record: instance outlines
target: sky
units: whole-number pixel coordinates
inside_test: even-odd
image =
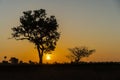
[[[59,26],[59,31],[61,32],[61,36],[57,44],[55,51],[54,50],[50,56],[51,56],[51,60],[47,61],[45,58],[46,55],[44,55],[44,62],[49,62],[47,63],[56,62],[70,62],[68,61],[70,60],[65,57],[70,54],[68,48],[72,48],[78,46],[85,46],[89,48],[90,49],[96,49],[96,52],[91,55],[91,56],[87,58],[83,58],[82,60],[87,62],[91,61],[95,62],[108,61],[120,61],[120,21],[120,1],[118,0],[0,0],[0,61],[4,60],[4,56],[8,56],[8,59],[13,56],[19,58],[19,59],[27,62],[27,61],[31,60],[35,62],[39,62],[37,61],[39,60],[37,51],[34,45],[28,41],[17,41],[14,39],[7,39],[11,37],[12,30],[10,29],[19,25],[19,19],[23,14],[22,12],[24,11],[42,9],[40,8],[45,9],[48,15],[55,15],[57,19]]]

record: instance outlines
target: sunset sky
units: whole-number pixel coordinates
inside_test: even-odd
[[[120,1],[118,0],[0,0],[0,62],[4,59],[4,55],[8,57],[8,59],[13,56],[19,58],[19,59],[27,62],[30,60],[37,62],[38,62],[38,54],[34,44],[30,43],[27,41],[17,41],[14,39],[7,39],[11,37],[12,32],[11,28],[20,24],[19,21],[20,16],[24,14],[21,12],[29,10],[46,9],[48,16],[51,15],[55,15],[57,19],[59,26],[59,31],[61,32],[61,36],[60,39],[57,44],[55,51],[54,50],[50,56],[51,56],[51,60],[47,61],[44,57],[44,62],[56,62],[54,61],[61,62],[65,62],[70,61],[65,57],[70,53],[67,48],[72,48],[76,46],[86,46],[90,49],[96,49],[96,52],[93,54],[88,58],[85,58],[81,60],[88,61],[120,61]]]

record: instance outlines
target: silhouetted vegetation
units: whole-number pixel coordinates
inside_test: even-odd
[[[6,60],[7,56],[4,56],[4,60],[1,62],[4,64],[8,64],[8,61]]]
[[[1,65],[0,63],[0,76],[1,74],[0,79],[3,80],[119,80],[120,78],[119,73],[120,75],[120,63],[107,62],[105,63],[95,63],[91,62],[93,63],[87,63],[71,64],[70,63],[68,64],[38,64],[28,64],[30,65],[26,64],[16,64],[12,65],[10,64],[6,66],[7,65]]]
[[[17,40],[27,40],[34,44],[36,47],[38,51],[39,57],[39,64],[30,60],[26,63],[22,61],[19,61],[19,59],[15,57],[11,57],[9,61],[6,60],[7,56],[4,56],[4,60],[0,63],[0,69],[2,77],[0,77],[1,80],[6,80],[10,79],[15,80],[49,80],[47,79],[54,80],[119,80],[120,78],[120,77],[116,76],[120,73],[120,62],[80,62],[81,58],[86,57],[88,57],[96,50],[92,49],[90,50],[86,47],[77,47],[71,48],[68,50],[72,53],[71,54],[67,56],[70,60],[71,58],[71,63],[61,63],[55,62],[52,64],[42,64],[43,62],[42,60],[44,53],[50,53],[55,49],[57,41],[59,40],[60,34],[57,30],[58,28],[58,24],[56,19],[55,16],[53,16],[47,17],[46,11],[43,9],[39,9],[41,10],[28,11],[24,11],[23,13],[24,15],[20,17],[20,25],[12,28],[13,33],[12,34],[12,38],[14,38]],[[114,75],[111,73],[115,73]],[[5,73],[10,73],[8,74]]]
[[[55,16],[51,16],[49,17],[45,16],[47,15],[45,10],[43,9],[39,9],[41,10],[28,11],[24,11],[23,13],[24,15],[20,17],[20,25],[16,27],[13,27],[12,29],[13,33],[12,34],[12,38],[15,38],[17,40],[27,40],[35,44],[36,47],[38,51],[40,61],[39,59],[39,63],[41,63],[41,65],[43,61],[42,60],[43,54],[46,53],[47,53],[54,50],[56,45],[56,43],[58,40],[60,36],[60,34],[57,30],[58,28],[58,24],[56,19]]]
[[[67,56],[70,60],[71,58],[71,62],[74,63],[79,63],[80,59],[84,57],[88,57],[90,55],[94,52],[96,51],[94,49],[90,50],[86,47],[76,47],[74,48],[70,48],[69,51],[71,52],[70,56]]]
[[[15,58],[16,57],[11,57],[9,61],[12,63],[10,64],[18,64],[19,59]]]
[[[77,63],[59,63],[55,62],[52,64],[37,64],[34,62],[30,60],[28,63],[24,63],[23,61],[19,61],[19,59],[14,57],[11,57],[10,60],[11,60],[10,63],[4,64],[6,63],[0,63],[0,75],[1,75],[0,79],[3,80],[41,80],[51,80],[55,79],[56,80],[119,80],[120,78],[119,73],[120,75],[120,62],[89,62],[81,62],[81,61]],[[5,56],[3,61],[10,62],[6,60],[7,56],[6,58]]]

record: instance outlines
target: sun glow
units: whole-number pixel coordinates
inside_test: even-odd
[[[51,60],[51,56],[50,55],[46,55],[46,60]]]

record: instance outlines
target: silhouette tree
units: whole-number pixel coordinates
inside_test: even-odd
[[[71,53],[71,55],[70,56],[66,56],[74,62],[77,63],[79,63],[80,59],[84,57],[88,57],[90,55],[94,52],[96,51],[94,49],[90,50],[89,51],[87,47],[76,47],[72,48],[69,48],[69,50]]]
[[[18,64],[18,60],[19,61],[17,58],[13,57],[11,57],[9,61],[12,63],[10,64]]]
[[[23,64],[23,61],[20,61],[19,64]]]
[[[34,62],[30,60],[29,59],[29,64],[35,64],[35,62]]]
[[[47,53],[54,50],[56,45],[56,43],[58,40],[60,36],[60,34],[57,30],[58,28],[58,24],[56,19],[55,16],[51,16],[49,17],[45,16],[47,15],[45,10],[43,9],[39,9],[41,10],[27,11],[23,12],[24,15],[21,17],[20,18],[20,22],[21,24],[19,26],[15,27],[12,28],[13,33],[12,34],[12,38],[15,38],[17,40],[27,40],[35,44],[36,47],[38,51],[39,57],[39,63],[41,63],[42,65],[43,60],[42,62],[43,54],[46,53]]]
[[[4,56],[4,60],[1,62],[6,64],[7,63],[8,65],[8,61],[6,60],[7,58],[7,56]]]

